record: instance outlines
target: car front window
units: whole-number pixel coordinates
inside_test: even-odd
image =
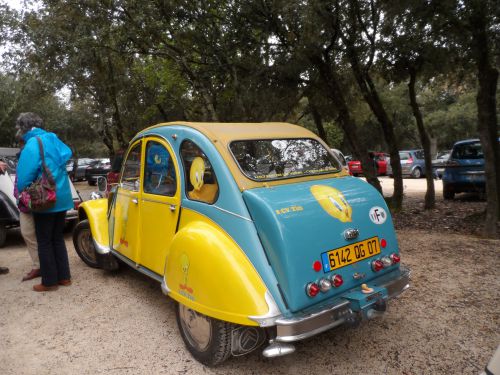
[[[262,140],[253,140],[233,141],[230,145],[230,149],[242,172],[250,179],[260,181],[265,181],[331,173],[340,171],[341,167],[338,162],[327,150],[321,143],[313,139],[267,139]]]
[[[141,164],[141,143],[139,142],[131,149],[128,155],[124,165],[123,172],[121,180],[123,188],[128,190],[137,191],[139,190],[139,184]]]

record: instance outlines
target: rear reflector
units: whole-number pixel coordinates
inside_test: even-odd
[[[322,265],[320,261],[316,261],[313,263],[313,267],[314,271],[318,272],[321,271],[322,267]]]

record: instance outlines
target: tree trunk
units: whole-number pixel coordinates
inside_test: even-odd
[[[338,112],[338,121],[345,135],[346,139],[356,158],[361,161],[363,170],[366,180],[382,194],[382,187],[377,177],[377,173],[372,159],[369,154],[368,149],[359,141],[357,126],[349,111],[346,99],[338,79],[328,63],[327,63],[319,56],[309,55],[310,61],[318,70],[324,82],[328,89],[327,94],[334,104]]]
[[[490,55],[487,28],[486,10],[481,1],[471,1],[469,4],[472,10],[470,21],[472,33],[472,46],[474,57],[477,67],[477,73],[479,85],[476,99],[478,111],[478,130],[485,158],[486,191],[487,197],[487,203],[485,229],[485,235],[492,238],[498,238],[498,222],[500,218],[500,154],[498,138],[498,129],[496,113],[496,93],[498,78],[498,71],[492,64]]]
[[[319,137],[328,144],[327,135],[327,134],[324,127],[321,115],[318,110],[316,106],[310,101],[309,102],[309,108],[313,117],[313,119],[317,129]]]
[[[346,45],[347,56],[350,62],[352,70],[361,92],[365,100],[374,114],[378,121],[384,134],[384,138],[389,148],[390,162],[394,177],[394,192],[391,201],[391,208],[397,211],[401,209],[403,198],[403,188],[402,173],[399,154],[399,150],[394,131],[394,126],[386,112],[373,82],[368,72],[363,70],[360,64],[359,58],[351,41],[346,37],[342,35],[342,39]]]
[[[432,170],[431,141],[425,128],[421,111],[417,102],[415,88],[416,77],[417,73],[415,68],[410,68],[410,80],[408,85],[409,89],[409,94],[412,111],[416,121],[421,143],[424,150],[425,166],[425,173],[427,184],[427,190],[425,196],[425,200],[424,209],[431,209],[435,207],[435,195],[434,182]]]

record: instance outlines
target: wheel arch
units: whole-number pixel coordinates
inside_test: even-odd
[[[187,224],[185,221],[174,238],[167,255],[164,279],[169,296],[178,302],[196,311],[213,318],[237,324],[248,325],[259,325],[249,316],[263,316],[269,312],[269,306],[265,298],[267,289],[263,281],[243,251],[233,239],[218,225],[200,214],[193,213]]]
[[[109,248],[109,238],[107,214],[108,204],[107,199],[101,199],[84,201],[79,207],[78,214],[79,221],[85,220],[89,221],[90,228],[93,239],[99,247],[105,248]]]

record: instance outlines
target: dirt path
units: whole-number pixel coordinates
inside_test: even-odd
[[[6,247],[0,250],[0,265],[10,266],[11,272],[0,277],[0,374],[274,374],[477,374],[485,365],[500,341],[500,285],[499,280],[500,256],[500,242],[452,233],[443,234],[437,227],[432,230],[416,230],[406,227],[398,230],[402,259],[412,270],[411,288],[400,298],[392,302],[386,315],[379,319],[364,323],[357,329],[339,328],[297,344],[297,352],[289,356],[268,360],[258,352],[230,360],[216,369],[206,368],[194,360],[184,347],[175,322],[174,303],[163,295],[157,283],[128,268],[112,274],[86,267],[76,255],[69,235],[67,241],[74,284],[53,293],[37,293],[30,291],[34,282],[20,283],[22,275],[30,267],[29,257],[19,234],[11,234]]]

